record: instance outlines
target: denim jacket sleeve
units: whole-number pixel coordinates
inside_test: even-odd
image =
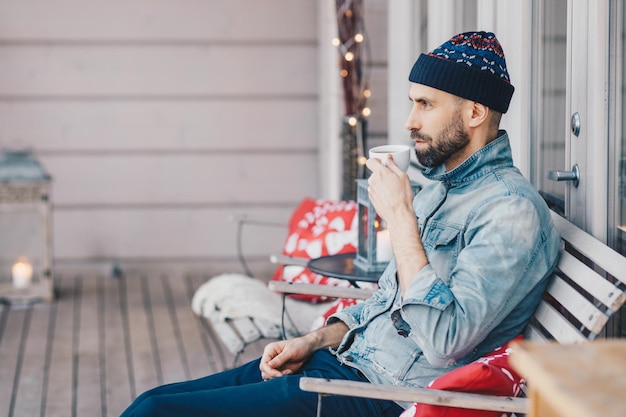
[[[375,306],[379,306],[381,303],[386,304],[391,300],[383,300],[389,293],[384,282],[386,281],[385,277],[388,277],[391,273],[395,274],[395,262],[393,259],[380,277],[379,284],[379,289],[369,298],[360,303],[355,304],[335,313],[328,318],[327,324],[331,324],[334,322],[341,321],[351,329],[355,329],[365,323],[370,317],[369,313],[373,308]]]

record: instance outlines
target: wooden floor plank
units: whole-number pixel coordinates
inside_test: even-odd
[[[124,330],[122,315],[122,307],[125,294],[121,294],[120,288],[124,288],[120,279],[106,277],[104,281],[104,288],[102,292],[102,296],[104,303],[104,347],[104,360],[105,364],[104,371],[105,378],[104,385],[106,416],[117,417],[128,406],[133,398],[130,387],[129,368],[127,360],[127,347],[126,342],[127,334]]]
[[[40,410],[41,410],[40,416],[46,416],[45,411],[47,407],[51,376],[52,358],[54,337],[56,330],[56,325],[58,313],[58,303],[52,302],[50,306],[47,332],[45,340],[45,355],[42,386],[42,397],[40,402],[41,406]],[[41,339],[37,338],[34,342],[38,342]],[[52,381],[56,383],[56,380]]]
[[[77,299],[76,288],[79,282],[75,279],[71,279],[67,277],[57,277],[55,280],[58,292],[58,298],[54,301],[56,308],[56,315],[50,323],[53,333],[49,338],[48,345],[50,350],[48,354],[50,358],[49,364],[47,388],[45,395],[44,410],[42,416],[49,417],[76,417],[72,407],[73,393],[72,385],[73,365],[73,345],[75,328],[74,323],[74,310]]]
[[[154,339],[157,345],[160,359],[160,365],[162,372],[162,379],[159,384],[178,382],[184,380],[189,379],[189,367],[184,356],[182,356],[179,347],[179,342],[176,338],[176,333],[174,329],[169,308],[164,282],[163,275],[150,277],[147,281],[150,292],[150,312],[152,317],[153,323],[152,327],[155,333]]]
[[[123,278],[126,289],[128,312],[128,324],[129,328],[132,370],[129,377],[132,396],[135,397],[145,391],[158,385],[162,378],[162,373],[160,369],[160,360],[156,343],[153,339],[155,333],[151,331],[152,318],[148,316],[149,294],[147,286],[147,276],[139,274]]]
[[[102,372],[100,358],[100,347],[101,329],[98,319],[98,277],[90,276],[79,280],[79,293],[74,313],[76,330],[74,335],[73,358],[73,385],[74,397],[73,402],[76,415],[81,416],[90,414],[95,415],[104,415],[105,405],[102,400],[101,382],[102,384]]]
[[[187,380],[191,379],[191,373],[188,356],[184,344],[185,342],[182,337],[181,324],[178,320],[178,316],[176,312],[177,302],[180,298],[175,294],[180,292],[182,283],[179,274],[173,275],[161,275],[161,284],[164,296],[165,304],[169,320],[170,327],[172,332],[172,339],[175,343],[177,353],[182,367],[181,369],[183,377],[182,379]],[[183,304],[190,305],[184,302]]]
[[[8,326],[11,310],[8,305],[0,304],[0,415],[4,416],[8,416],[11,403],[12,388],[14,377],[15,367],[13,365],[16,360],[16,348],[13,347],[10,334],[15,332],[8,330]]]
[[[193,313],[191,309],[191,298],[188,296],[187,289],[191,278],[185,274],[180,276],[170,276],[169,285],[172,290],[174,309],[172,310],[175,316],[181,339],[181,348],[184,349],[185,355],[189,364],[195,364],[189,368],[189,378],[194,379],[202,377],[215,372],[212,362],[212,358],[207,355],[197,324],[198,319]]]
[[[0,346],[0,386],[8,388],[0,391],[0,410],[8,417],[13,417],[14,413],[17,385],[19,384],[21,360],[20,350],[24,333],[24,327],[28,327],[31,315],[29,310],[21,309],[12,309],[8,312]]]
[[[41,411],[45,377],[47,343],[41,343],[40,340],[46,341],[50,318],[50,313],[53,308],[50,304],[39,304],[28,310],[27,314],[31,314],[28,320],[28,329],[24,325],[25,338],[22,347],[20,366],[20,377],[15,390],[15,402],[13,416],[33,416],[40,415]]]

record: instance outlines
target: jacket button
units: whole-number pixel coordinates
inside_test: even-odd
[[[346,361],[349,362],[353,362],[354,360],[353,356],[349,355],[348,354],[345,358]]]
[[[404,330],[401,329],[397,331],[397,334],[403,337],[406,337],[407,336],[407,332]]]

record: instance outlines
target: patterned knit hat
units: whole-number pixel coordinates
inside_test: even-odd
[[[508,109],[514,90],[507,71],[503,49],[493,33],[489,32],[466,32],[455,36],[428,54],[421,54],[410,72],[409,81],[429,86],[472,101],[478,102],[501,113],[505,113]]]

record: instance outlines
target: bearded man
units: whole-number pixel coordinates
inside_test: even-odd
[[[492,32],[461,33],[417,60],[409,74],[412,107],[406,125],[415,144],[416,156],[430,182],[414,197],[408,176],[389,159],[385,165],[373,158],[366,163],[371,172],[368,193],[377,213],[387,222],[394,258],[381,276],[378,290],[370,299],[334,314],[323,328],[298,338],[268,343],[261,358],[241,367],[197,380],[159,387],[140,395],[122,416],[316,416],[317,395],[299,390],[300,377],[309,376],[372,382],[383,384],[422,387],[441,374],[471,362],[521,334],[535,308],[558,257],[559,239],[546,204],[513,164],[507,132],[499,130],[500,115],[507,111],[513,92],[501,46]],[[362,398],[326,397],[323,415],[338,417],[398,416],[408,404]]]

